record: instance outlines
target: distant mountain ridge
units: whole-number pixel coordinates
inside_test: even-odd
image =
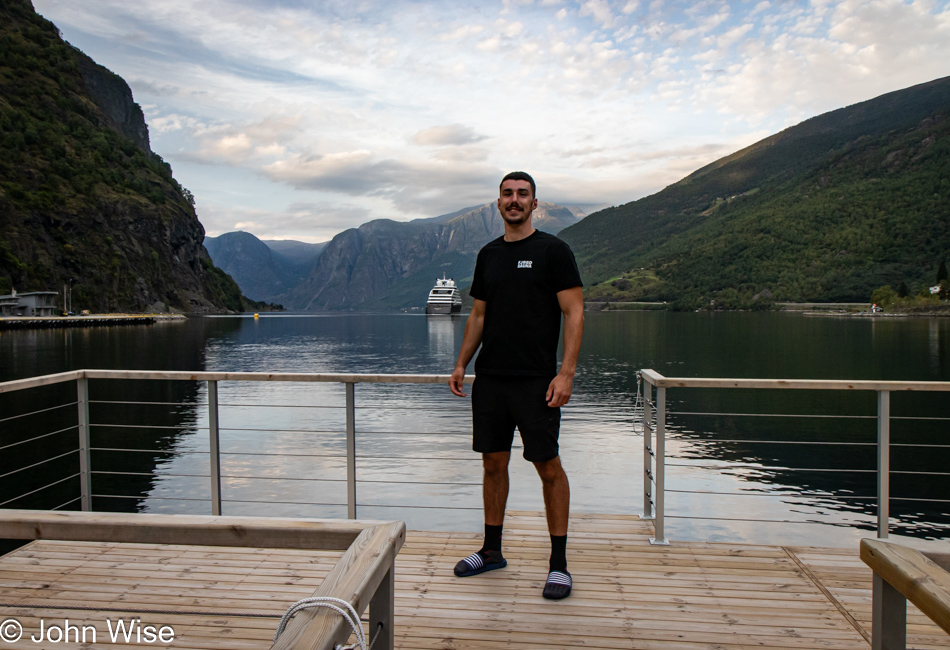
[[[273,251],[282,256],[291,263],[300,265],[309,266],[317,255],[325,248],[328,242],[314,243],[310,243],[291,240],[261,240]]]
[[[950,76],[814,117],[702,168],[652,196],[592,214],[560,234],[575,250],[590,300],[674,300],[683,308],[715,305],[749,306],[754,296],[767,289],[778,301],[867,301],[873,289],[884,284],[925,286],[950,247]]]
[[[316,311],[342,309],[401,309],[423,306],[427,295],[436,278],[446,274],[464,287],[470,280],[478,250],[487,242],[504,233],[503,219],[493,202],[463,212],[403,223],[389,220],[374,220],[339,234],[331,240],[315,262],[307,278],[286,297],[284,304],[296,310]],[[540,201],[533,222],[537,228],[555,234],[579,220],[569,209]]]
[[[204,245],[215,264],[233,278],[239,285],[243,294],[253,300],[267,302],[279,302],[280,296],[294,289],[307,275],[310,265],[326,244],[308,244],[303,242],[274,240],[270,241],[260,240],[251,233],[238,231],[223,234],[217,237],[205,237]]]

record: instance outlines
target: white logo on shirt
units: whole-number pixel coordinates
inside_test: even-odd
[[[518,268],[532,268],[532,262],[531,260],[527,260],[525,261],[519,261],[517,267]]]

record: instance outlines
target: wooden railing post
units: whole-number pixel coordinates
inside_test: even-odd
[[[872,597],[872,650],[906,650],[906,617],[907,605],[905,597],[893,586],[886,581],[882,576],[875,572],[873,576]]]
[[[394,621],[394,567],[391,567],[379,585],[369,604],[369,614],[368,641],[371,642],[376,639],[372,646],[373,650],[395,650]],[[377,637],[377,630],[381,624],[382,629],[378,631],[379,636]]]

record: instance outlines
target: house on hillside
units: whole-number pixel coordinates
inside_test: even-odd
[[[53,316],[57,314],[56,300],[58,296],[57,292],[39,291],[35,292],[17,293],[15,288],[10,295],[0,295],[0,316],[21,316],[28,317]]]

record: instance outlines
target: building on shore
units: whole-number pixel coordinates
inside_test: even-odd
[[[35,316],[39,317],[59,315],[56,303],[58,296],[57,292],[42,291],[19,293],[14,289],[10,295],[0,295],[0,316],[23,316],[28,317]]]

